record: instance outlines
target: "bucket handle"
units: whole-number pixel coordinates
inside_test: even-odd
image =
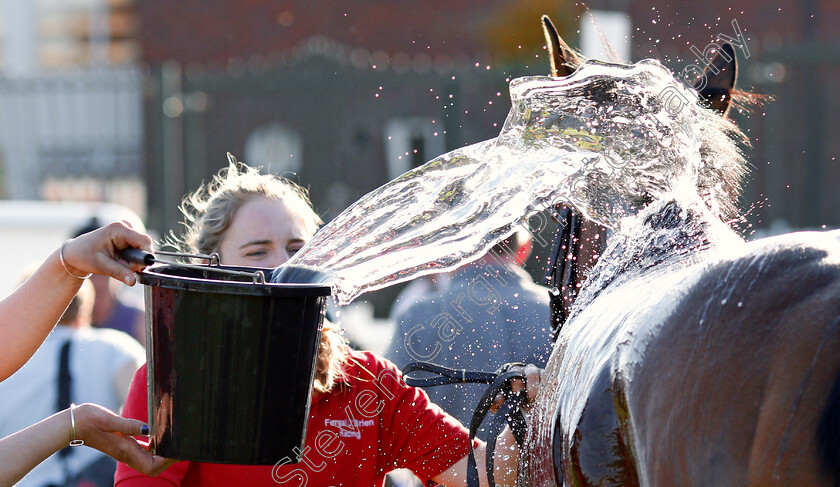
[[[179,257],[195,258],[209,261],[208,265],[189,264],[166,260],[157,259],[154,254],[139,249],[129,248],[121,251],[121,258],[129,262],[147,266],[158,263],[184,268],[188,268],[202,270],[209,270],[220,273],[246,277],[251,277],[254,284],[265,284],[266,282],[264,271],[258,270],[251,272],[220,268],[219,253],[205,254],[187,254],[163,251],[157,251],[157,254]]]
[[[156,253],[158,255],[164,255],[185,258],[193,258],[203,260],[207,260],[209,266],[220,266],[220,257],[218,253],[214,252],[210,254],[190,254],[173,252],[163,251],[158,250]]]

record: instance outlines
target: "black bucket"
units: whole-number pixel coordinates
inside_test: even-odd
[[[254,281],[255,270],[270,274],[271,270],[239,267],[156,265],[139,273],[139,282],[145,285],[149,419],[152,453],[180,460],[230,464],[273,465],[285,457],[296,459],[295,449],[303,451],[316,360],[327,297],[331,291],[329,285],[264,283],[263,273],[257,274],[262,282]]]

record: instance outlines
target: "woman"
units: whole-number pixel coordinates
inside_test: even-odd
[[[383,377],[394,379],[399,373],[393,364],[371,353],[350,350],[333,326],[327,325],[322,336],[314,383],[314,391],[304,450],[294,465],[291,458],[279,459],[275,466],[246,466],[183,462],[176,463],[155,480],[122,465],[118,467],[115,485],[122,487],[141,485],[255,485],[356,485],[361,486],[382,485],[386,472],[398,468],[409,468],[422,478],[449,485],[466,485],[466,470],[469,439],[467,429],[428,400],[426,393],[396,380],[376,380]],[[274,267],[285,262],[311,238],[321,222],[303,191],[290,181],[264,175],[244,165],[238,166],[233,162],[210,183],[186,198],[181,208],[185,216],[186,233],[179,243],[181,250],[192,253],[219,253],[222,265]],[[123,412],[126,417],[147,418],[146,375],[144,366],[135,376]],[[484,445],[477,442],[478,463],[483,470]],[[499,447],[506,458],[515,457],[515,451]],[[508,434],[501,441],[513,444]]]
[[[135,284],[134,270],[140,270],[140,266],[131,266],[119,258],[120,251],[129,247],[150,249],[151,239],[122,223],[114,223],[89,234],[67,241],[57,250],[12,294],[0,302],[0,333],[4,338],[4,352],[0,356],[0,380],[5,380],[22,366],[41,344],[57,322],[85,279],[93,273],[111,276],[129,285]],[[142,421],[123,419],[107,409],[91,404],[82,404],[57,413],[34,425],[0,440],[0,485],[11,485],[17,482],[30,470],[52,454],[71,443],[82,442],[151,475],[159,473],[167,464],[165,460],[151,455],[128,435],[147,435],[148,427]]]

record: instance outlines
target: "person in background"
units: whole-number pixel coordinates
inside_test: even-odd
[[[452,368],[480,371],[494,371],[506,363],[522,362],[544,367],[551,351],[549,288],[535,284],[522,266],[530,254],[532,238],[526,230],[520,229],[507,239],[491,248],[483,257],[450,273],[448,285],[419,299],[394,318],[396,329],[391,343],[385,356],[401,368],[412,361],[426,361]],[[464,424],[468,424],[485,388],[482,384],[454,384],[429,388],[428,393],[431,400]]]
[[[393,302],[390,309],[388,319],[390,323],[396,325],[400,317],[415,303],[431,294],[445,290],[449,285],[451,281],[451,275],[447,272],[440,273],[421,276],[411,280],[400,292],[396,297]]]
[[[8,435],[74,403],[92,402],[115,411],[121,408],[134,372],[145,360],[144,348],[130,336],[120,331],[108,329],[95,329],[91,327],[91,311],[94,299],[94,290],[90,282],[84,282],[53,330],[29,361],[18,371],[0,384],[0,437]],[[116,464],[113,459],[96,450],[66,448],[53,455],[35,468],[19,483],[20,487],[69,484],[72,479],[84,479],[90,484],[98,486],[111,485]]]
[[[112,328],[129,334],[145,346],[145,314],[142,301],[134,302],[125,296],[125,287],[119,282],[105,276],[95,275],[90,278],[96,292],[96,296],[93,306],[93,326],[100,328]],[[86,225],[75,232],[76,237],[95,230],[101,227],[101,223],[95,215]]]
[[[296,465],[279,459],[277,466],[255,466],[178,462],[154,479],[120,464],[115,478],[116,487],[145,486],[256,486],[303,485],[382,486],[387,472],[397,468],[408,468],[425,480],[453,486],[465,486],[467,459],[470,442],[468,431],[453,418],[431,402],[424,391],[406,385],[394,365],[372,353],[348,349],[335,326],[325,323],[317,359],[312,401],[304,448]],[[186,197],[181,208],[185,216],[186,234],[175,244],[186,253],[219,253],[222,265],[274,267],[284,263],[310,240],[321,222],[303,190],[288,180],[260,174],[258,170],[232,161],[212,182]],[[144,366],[135,376],[122,414],[130,418],[147,418],[146,371]],[[517,455],[511,434],[507,431],[501,437],[495,458],[507,461],[497,472],[499,481],[505,475],[513,476]],[[484,444],[476,441],[479,471],[485,470]],[[529,372],[529,396],[536,394],[536,367]]]
[[[128,247],[151,250],[151,239],[122,223],[113,223],[87,235],[66,242],[48,257],[34,273],[10,295],[0,302],[0,334],[4,339],[4,348],[0,358],[0,381],[4,381],[21,367],[42,343],[63,313],[85,279],[92,273],[108,275],[132,286],[136,281],[134,271],[141,270],[143,266],[131,265],[119,258],[119,252]],[[92,404],[83,404],[78,406],[73,405],[37,423],[0,440],[0,485],[12,485],[50,455],[72,442],[92,447],[151,475],[157,474],[170,463],[165,459],[153,456],[128,435],[148,435],[148,426],[142,421],[123,419],[108,409]]]

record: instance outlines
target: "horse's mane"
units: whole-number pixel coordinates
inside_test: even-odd
[[[733,112],[748,113],[765,102],[773,100],[771,96],[731,88],[728,94],[730,98],[729,108],[723,116],[717,111],[703,107],[704,122],[709,128],[701,132],[701,156],[703,163],[699,176],[698,187],[699,193],[713,213],[728,223],[740,216],[738,201],[742,193],[743,178],[748,172],[748,163],[741,148],[749,149],[752,147],[749,139],[730,117]]]
[[[727,116],[723,116],[711,109],[703,107],[700,111],[702,115],[698,122],[701,126],[699,130],[701,165],[698,175],[697,185],[698,193],[711,211],[723,221],[729,221],[739,216],[738,201],[742,192],[742,181],[747,172],[747,162],[739,143],[749,148],[749,140],[737,125]]]

